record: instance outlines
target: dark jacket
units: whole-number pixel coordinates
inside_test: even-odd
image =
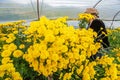
[[[94,29],[92,30],[96,32],[97,32],[97,37],[96,41],[99,42],[101,41],[99,40],[102,40],[101,45],[102,43],[103,48],[106,48],[110,46],[110,44],[108,40],[108,36],[106,35],[104,35],[108,33],[107,32],[105,26],[105,25],[102,20],[98,19],[94,19],[96,20],[93,20],[91,24],[90,24],[88,28]],[[104,32],[105,34],[102,33]]]
[[[97,39],[95,40],[95,42],[100,42],[103,47],[103,48],[108,48],[110,45],[109,41],[108,40],[107,32],[105,27],[105,25],[102,20],[98,19],[93,20],[92,23],[87,27],[93,29],[93,31],[95,31],[97,33]],[[101,58],[103,54],[98,51],[95,55],[92,55],[90,58],[93,60],[95,60],[97,57]],[[102,42],[100,40],[102,40]],[[107,51],[108,49],[106,49]],[[105,32],[103,33],[103,32]],[[105,33],[105,34],[104,34]]]

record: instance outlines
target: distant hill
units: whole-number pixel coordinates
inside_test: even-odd
[[[13,1],[7,0],[0,0],[0,3],[11,3]]]
[[[0,1],[0,21],[4,21],[8,20],[6,21],[13,20],[18,20],[25,19],[25,20],[37,18],[37,17],[36,3],[33,3],[33,7],[31,4],[24,4],[10,3],[6,2],[8,3],[1,2],[4,0]],[[69,16],[71,18],[75,18],[77,17],[79,13],[84,12],[84,11],[88,6],[75,7],[71,6],[69,7],[65,6],[53,7],[49,5],[44,3],[42,7],[42,10],[41,8],[41,4],[40,7],[40,13],[41,17],[43,15],[48,17],[49,18],[55,18],[65,16]],[[97,7],[97,8],[100,13],[100,18],[108,19],[112,19],[112,18],[114,15],[119,9],[120,5],[116,6],[113,6],[114,10],[113,11],[112,7],[108,6],[103,6]],[[120,15],[117,16],[120,17]]]

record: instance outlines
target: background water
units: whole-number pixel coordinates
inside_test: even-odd
[[[120,27],[120,21],[114,21],[112,27],[111,25],[112,21],[103,21],[107,29],[108,28],[116,28]],[[76,27],[74,28],[76,28],[80,27],[78,25],[79,21],[68,21],[68,25],[71,26],[69,25],[73,26],[72,25]]]

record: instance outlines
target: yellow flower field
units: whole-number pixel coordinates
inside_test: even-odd
[[[104,51],[103,54],[102,52],[103,56],[104,57],[95,59],[95,60],[91,59],[91,56],[96,54],[101,47],[100,43],[94,41],[97,36],[97,34],[91,29],[85,30],[87,29],[81,28],[83,29],[75,29],[74,26],[68,26],[66,20],[67,22],[67,17],[62,17],[55,20],[50,20],[44,16],[40,18],[40,21],[32,21],[29,26],[25,26],[25,21],[12,22],[10,23],[0,24],[0,80],[48,80],[51,76],[53,80],[120,80],[120,66],[119,64],[115,62],[116,58],[107,54],[110,54]],[[116,54],[119,59],[119,54]]]

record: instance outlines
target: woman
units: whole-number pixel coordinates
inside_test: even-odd
[[[105,25],[101,19],[100,21],[98,14],[99,14],[97,10],[98,9],[92,8],[87,8],[85,12],[86,13],[88,13],[94,15],[95,19],[91,20],[89,24],[87,30],[89,28],[93,29],[93,32],[94,30],[97,34],[97,39],[94,41],[99,42],[100,42],[102,47],[102,48],[107,49],[110,45],[109,41],[108,40],[107,31],[105,27]],[[96,59],[97,57],[101,57],[103,55],[99,53],[95,54],[97,55],[91,56]]]

